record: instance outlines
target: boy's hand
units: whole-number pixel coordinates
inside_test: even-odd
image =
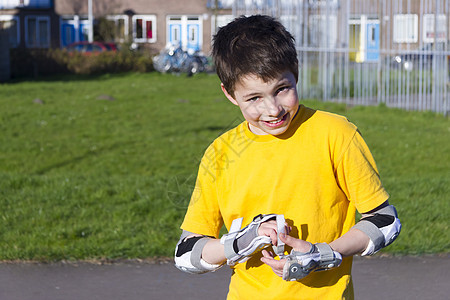
[[[262,250],[263,257],[261,259],[262,262],[271,267],[273,271],[277,276],[282,277],[283,277],[283,271],[286,261],[285,259],[275,260],[272,253],[266,250]]]
[[[258,229],[258,235],[261,236],[266,236],[270,237],[272,245],[277,246],[278,241],[277,230],[278,230],[277,226],[277,222],[275,220],[271,220],[260,224],[259,228]],[[285,229],[286,233],[290,233],[291,227],[289,227],[285,222]]]
[[[283,277],[283,269],[286,262],[286,259],[275,260],[272,253],[266,250],[262,251],[263,256],[261,259],[262,262],[271,267],[275,274],[280,277]],[[285,234],[280,234],[280,239],[287,245],[293,248],[294,251],[304,252],[308,252],[311,248],[311,244],[303,240],[295,238]],[[275,236],[276,238],[276,233]]]
[[[280,249],[282,244],[277,237],[277,231],[283,232],[288,232],[287,226],[282,215],[270,214],[262,215],[260,214],[253,219],[253,221],[243,228],[241,228],[243,218],[240,218],[233,220],[228,233],[221,237],[220,242],[224,247],[224,253],[227,260],[227,264],[231,266],[247,261],[253,254],[268,246],[280,244]]]

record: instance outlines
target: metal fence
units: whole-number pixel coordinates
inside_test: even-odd
[[[450,93],[450,61],[449,22],[450,0],[236,0],[233,4],[233,15],[267,14],[279,18],[296,39],[296,44],[301,64],[298,85],[299,93],[302,98],[314,98],[357,105],[376,105],[382,103],[388,106],[414,110],[429,110],[447,115],[450,111],[449,103]]]

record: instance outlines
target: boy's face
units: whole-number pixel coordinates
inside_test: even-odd
[[[236,84],[233,97],[228,93],[222,84],[222,89],[226,96],[231,102],[239,107],[245,119],[248,121],[250,129],[254,134],[261,135],[279,135],[283,133],[287,130],[299,107],[299,103],[296,86],[296,81],[294,76],[291,72],[287,71],[276,77],[276,79],[266,82],[254,75],[248,75],[244,77]]]

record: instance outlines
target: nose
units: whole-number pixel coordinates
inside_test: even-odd
[[[279,116],[283,110],[282,106],[279,104],[275,97],[271,98],[264,99],[267,100],[263,102],[264,108],[264,110],[267,115],[271,117],[279,117]]]

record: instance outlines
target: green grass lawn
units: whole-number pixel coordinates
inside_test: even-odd
[[[0,260],[34,260],[142,258],[158,256],[171,256],[180,232],[179,227],[185,212],[194,183],[199,160],[208,144],[216,137],[242,120],[239,110],[229,103],[222,94],[216,76],[203,74],[191,77],[147,73],[142,74],[105,75],[96,77],[68,76],[46,78],[42,81],[14,82],[0,85],[0,239]],[[448,226],[450,183],[450,124],[447,118],[430,113],[409,112],[379,107],[348,107],[336,104],[307,101],[308,106],[344,114],[360,128],[376,159],[384,183],[391,195],[391,201],[398,209],[403,225],[402,233],[397,242],[382,251],[398,254],[412,254],[448,252],[450,239]]]

